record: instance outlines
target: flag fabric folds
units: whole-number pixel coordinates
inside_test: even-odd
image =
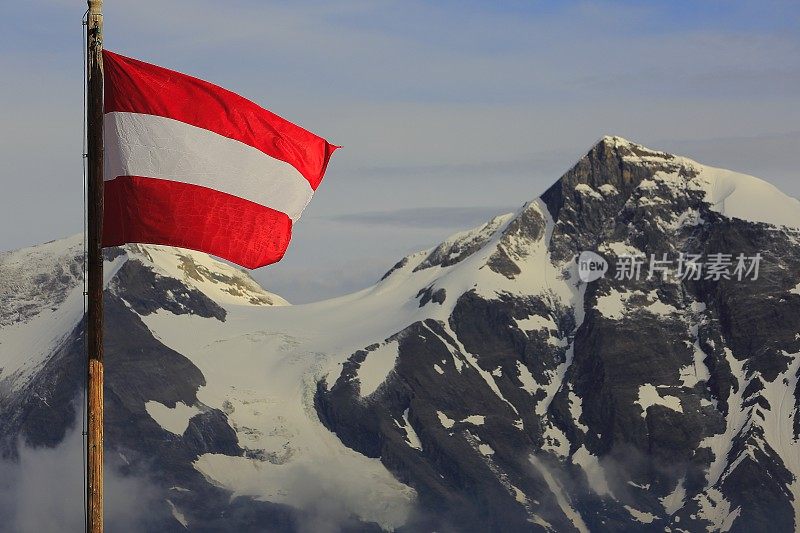
[[[251,269],[280,261],[289,243],[293,226],[322,180],[331,155],[337,147],[318,136],[225,89],[190,76],[104,50],[104,212],[103,247],[136,242],[176,246],[210,253]]]

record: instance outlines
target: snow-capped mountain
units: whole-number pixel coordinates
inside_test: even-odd
[[[247,274],[200,253],[142,244],[108,251],[106,265],[107,455],[120,475],[145,477],[156,495],[135,528],[150,531],[379,531],[759,531],[793,531],[800,514],[800,385],[800,204],[760,179],[714,168],[613,137],[605,137],[537,200],[397,263],[377,284],[356,294],[296,307],[259,287]],[[3,454],[13,461],[21,447],[56,447],[79,421],[83,371],[81,237],[0,255],[0,422]],[[592,251],[608,262],[606,276],[583,282],[575,258]],[[718,266],[681,274],[682,259],[696,256]],[[639,277],[623,273],[640,256],[646,258]],[[736,258],[757,258],[761,261],[744,271]],[[656,259],[673,267],[650,271]]]

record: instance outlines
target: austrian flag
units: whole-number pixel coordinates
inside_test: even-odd
[[[192,77],[104,50],[104,208],[103,247],[131,243],[166,244],[210,253],[248,268],[255,268],[279,261],[289,244],[293,223],[297,221],[323,178],[329,159],[337,146],[229,91]]]

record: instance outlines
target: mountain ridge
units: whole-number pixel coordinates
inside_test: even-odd
[[[787,532],[795,526],[800,466],[796,461],[800,312],[799,278],[800,231],[767,222],[800,224],[800,204],[759,180],[645,148],[618,137],[604,137],[539,199],[405,258],[371,288],[327,301],[293,306],[260,288],[240,271],[200,254],[144,245],[107,251],[108,356],[110,447],[128,457],[128,471],[149,471],[163,495],[152,526],[161,530],[256,530],[268,523],[277,531],[295,531],[308,520],[353,530],[396,529],[477,531],[726,529],[743,531],[767,525]],[[47,401],[48,394],[65,404],[80,388],[80,373],[66,363],[81,358],[82,328],[79,315],[72,329],[65,323],[50,340],[21,388],[11,363],[28,355],[7,324],[0,329],[0,425],[9,429],[2,452],[12,455],[17,434],[47,447],[57,444],[74,416]],[[618,279],[611,275],[586,284],[577,276],[576,254],[588,250],[602,254],[612,273],[625,254],[764,253],[762,278],[737,285],[736,280]],[[58,256],[46,279],[56,280],[46,299],[65,309],[64,287],[78,290],[75,266],[57,268],[66,252]],[[0,254],[0,273],[9,278],[20,258]],[[19,351],[17,359],[5,355],[9,344]]]

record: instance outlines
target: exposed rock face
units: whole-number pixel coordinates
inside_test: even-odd
[[[791,291],[800,277],[798,231],[724,216],[707,199],[717,186],[698,164],[610,137],[602,140],[544,195],[488,236],[483,229],[451,245],[461,262],[480,234],[481,250],[495,239],[485,266],[512,281],[487,292],[476,274],[476,287],[461,294],[446,319],[417,322],[402,332],[397,365],[382,387],[365,402],[359,397],[356,378],[344,371],[330,390],[321,387],[318,400],[327,423],[350,447],[380,458],[402,478],[414,480],[426,507],[459,530],[527,530],[541,526],[554,529],[701,530],[729,527],[733,530],[794,529],[797,463],[797,377],[800,364],[800,297]],[[583,250],[599,251],[610,263],[613,275],[620,255],[633,254],[677,259],[681,253],[763,256],[758,280],[685,280],[644,275],[637,281],[608,276],[589,284],[574,283],[574,258]],[[403,414],[419,436],[422,449],[410,451],[404,435]],[[418,264],[441,264],[442,246]],[[427,295],[436,287],[452,292],[446,280],[427,287]],[[575,300],[559,293],[566,279]],[[529,274],[538,268],[543,276],[532,286]],[[420,462],[433,472],[421,476]],[[545,239],[544,253],[535,245]]]
[[[711,168],[607,136],[537,200],[401,261],[371,290],[335,301],[288,308],[240,272],[198,254],[137,245],[108,254],[106,268],[113,273],[106,296],[108,452],[126,457],[123,472],[146,474],[161,493],[146,527],[155,531],[291,531],[331,526],[340,530],[465,531],[763,531],[794,531],[800,503],[800,416],[800,204],[753,178]],[[55,447],[77,419],[82,382],[80,313],[67,312],[80,278],[80,242],[0,255],[0,274],[19,276],[28,253],[37,272],[3,290],[18,297],[0,308],[0,422],[3,454],[15,457],[18,436],[28,445]],[[717,254],[731,254],[729,277],[676,275],[678,257],[697,254],[707,261]],[[595,251],[609,263],[609,273],[594,282],[581,282],[575,259],[583,251]],[[735,274],[738,255],[761,257],[758,276]],[[634,255],[646,257],[639,279],[618,275]],[[673,261],[667,273],[648,267],[665,258]],[[55,333],[43,327],[46,320],[57,324]],[[30,343],[32,358],[18,355]]]

